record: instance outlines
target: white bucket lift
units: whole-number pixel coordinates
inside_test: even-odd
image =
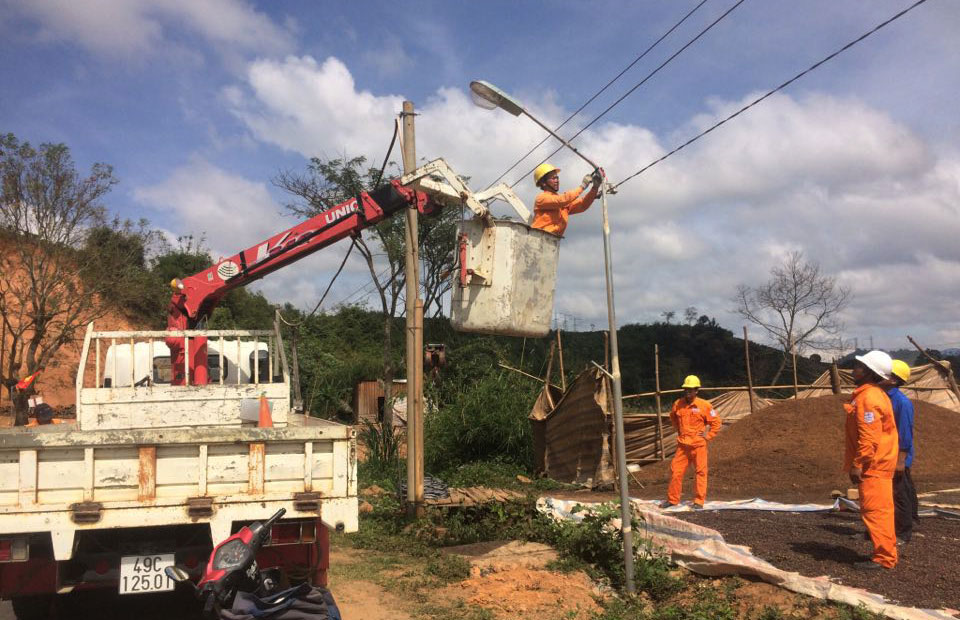
[[[476,216],[459,224],[457,235],[457,267],[453,275],[450,319],[454,328],[461,331],[525,337],[542,337],[549,333],[554,301],[560,237],[528,226],[530,213],[508,185],[501,184],[474,195],[442,159],[437,159],[401,178],[401,182],[426,192],[449,207],[467,206]],[[503,200],[512,206],[522,221],[493,218],[486,203],[496,199]]]

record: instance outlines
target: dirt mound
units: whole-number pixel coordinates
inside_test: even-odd
[[[597,600],[601,593],[583,572],[565,574],[519,567],[502,567],[490,573],[479,571],[460,583],[449,586],[440,593],[464,599],[468,604],[480,606],[492,611],[495,617],[525,620],[553,617],[575,620],[585,620],[595,617],[601,610]]]
[[[710,466],[708,499],[739,499],[759,496],[765,499],[785,501],[825,501],[833,489],[845,490],[852,485],[842,471],[844,446],[843,437],[844,411],[842,405],[851,398],[846,395],[829,395],[816,398],[784,401],[773,405],[743,419],[727,428],[711,442],[709,450]],[[913,400],[915,408],[915,458],[912,473],[919,492],[960,485],[960,459],[955,458],[960,446],[960,434],[954,431],[960,423],[960,415],[949,409]],[[642,468],[634,478],[645,486],[635,492],[638,497],[657,497],[664,495],[669,473],[669,460]],[[684,500],[692,495],[693,471],[691,466],[684,481]]]

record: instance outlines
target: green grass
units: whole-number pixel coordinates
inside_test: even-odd
[[[436,590],[469,577],[470,563],[460,556],[441,553],[441,547],[497,540],[520,540],[547,543],[558,551],[559,559],[549,564],[546,569],[560,573],[582,571],[621,595],[608,598],[594,620],[722,620],[738,618],[737,591],[744,582],[735,576],[716,583],[676,576],[673,564],[639,535],[635,541],[635,580],[638,596],[624,595],[623,548],[619,530],[611,525],[621,515],[616,501],[593,509],[579,522],[557,522],[535,511],[536,493],[529,493],[522,499],[461,508],[428,508],[422,518],[409,522],[391,479],[381,479],[374,482],[389,492],[368,498],[375,510],[362,514],[358,533],[331,536],[334,546],[363,549],[361,562],[333,568],[333,573],[344,578],[371,581],[409,603],[411,616],[440,620],[493,620],[492,612],[459,601],[439,602],[432,595]],[[444,479],[450,486],[483,486],[532,490],[531,485],[518,482],[515,476],[523,470],[509,463],[491,462],[459,466]],[[811,599],[804,610],[783,610],[771,605],[744,616],[752,620],[772,620],[813,617],[841,620],[880,620],[869,610]],[[372,483],[361,466],[360,475],[362,488]],[[541,481],[548,488],[554,482]],[[635,519],[634,531],[640,531]]]

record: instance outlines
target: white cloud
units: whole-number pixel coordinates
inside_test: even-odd
[[[242,250],[250,248],[298,223],[296,219],[282,214],[282,207],[273,200],[265,184],[251,181],[223,170],[196,155],[185,165],[175,170],[161,184],[135,189],[134,198],[143,205],[164,213],[165,219],[174,222],[177,230],[204,237],[213,259],[232,256]],[[312,310],[350,245],[344,241],[282,269],[255,283],[254,288],[263,291],[268,298],[278,303],[290,302],[301,308]],[[365,283],[366,266],[354,252],[335,288],[331,292],[328,307]],[[168,240],[175,241],[177,235],[166,232]]]
[[[663,312],[693,306],[732,327],[740,325],[730,300],[738,284],[758,284],[768,277],[771,265],[791,251],[801,250],[854,289],[855,299],[848,313],[850,335],[874,329],[879,344],[899,345],[902,330],[951,334],[956,325],[952,294],[956,289],[960,250],[955,242],[960,204],[960,156],[949,146],[929,144],[887,115],[855,99],[816,94],[796,98],[779,94],[625,185],[609,198],[619,322],[655,320]],[[381,155],[404,97],[358,89],[349,69],[335,57],[319,62],[308,56],[251,63],[246,82],[230,89],[233,110],[257,139],[307,156]],[[458,172],[471,176],[476,189],[499,175],[544,135],[529,119],[478,109],[461,88],[442,88],[417,108],[417,152],[420,159],[444,156]],[[620,180],[754,97],[748,95],[737,101],[709,100],[705,110],[664,139],[643,126],[607,123],[589,129],[578,141],[578,147],[604,164],[611,179]],[[599,203],[583,215],[574,216],[562,248],[556,310],[599,325],[606,321]],[[549,93],[526,103],[547,124],[557,124],[566,115]],[[589,167],[565,151],[551,160],[563,168],[562,185],[572,186]],[[530,205],[536,189],[525,178],[516,189]],[[511,182],[537,162],[531,158],[505,177]]]
[[[43,40],[74,42],[94,52],[113,56],[148,55],[168,47],[178,47],[179,29],[198,36],[223,49],[276,54],[290,50],[294,41],[288,28],[276,25],[267,17],[242,0],[131,0],[31,0],[19,4],[18,8],[21,13],[36,20],[39,28],[37,36]]]

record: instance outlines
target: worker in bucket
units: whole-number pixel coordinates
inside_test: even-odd
[[[844,468],[852,482],[858,485],[861,516],[874,547],[872,559],[854,564],[857,569],[867,570],[893,569],[899,561],[896,544],[893,489],[893,479],[898,460],[898,435],[890,399],[880,385],[892,375],[892,359],[885,352],[874,350],[856,358],[852,373],[856,387],[851,401],[843,406],[846,412]]]
[[[689,465],[693,463],[695,470],[695,493],[692,507],[696,510],[702,509],[706,498],[708,471],[707,443],[715,437],[721,428],[722,422],[710,402],[697,396],[701,383],[696,375],[688,375],[683,382],[684,395],[674,403],[670,415],[671,422],[677,433],[677,449],[671,464],[671,477],[668,488],[667,499],[661,503],[661,507],[678,506],[681,496],[683,477]]]
[[[603,178],[602,170],[598,169],[584,177],[580,186],[562,193],[559,192],[559,168],[545,162],[536,167],[534,174],[535,184],[543,191],[536,197],[534,207],[534,217],[531,227],[563,237],[570,215],[584,212],[589,208],[596,197]],[[589,191],[583,195],[589,186]]]
[[[893,477],[893,490],[896,534],[898,545],[911,541],[914,521],[918,519],[918,498],[911,474],[911,469],[914,456],[913,436],[914,418],[914,408],[912,403],[900,389],[910,378],[910,366],[902,360],[892,360],[892,377],[884,382],[883,386],[891,402],[898,438],[898,456],[896,468]]]

